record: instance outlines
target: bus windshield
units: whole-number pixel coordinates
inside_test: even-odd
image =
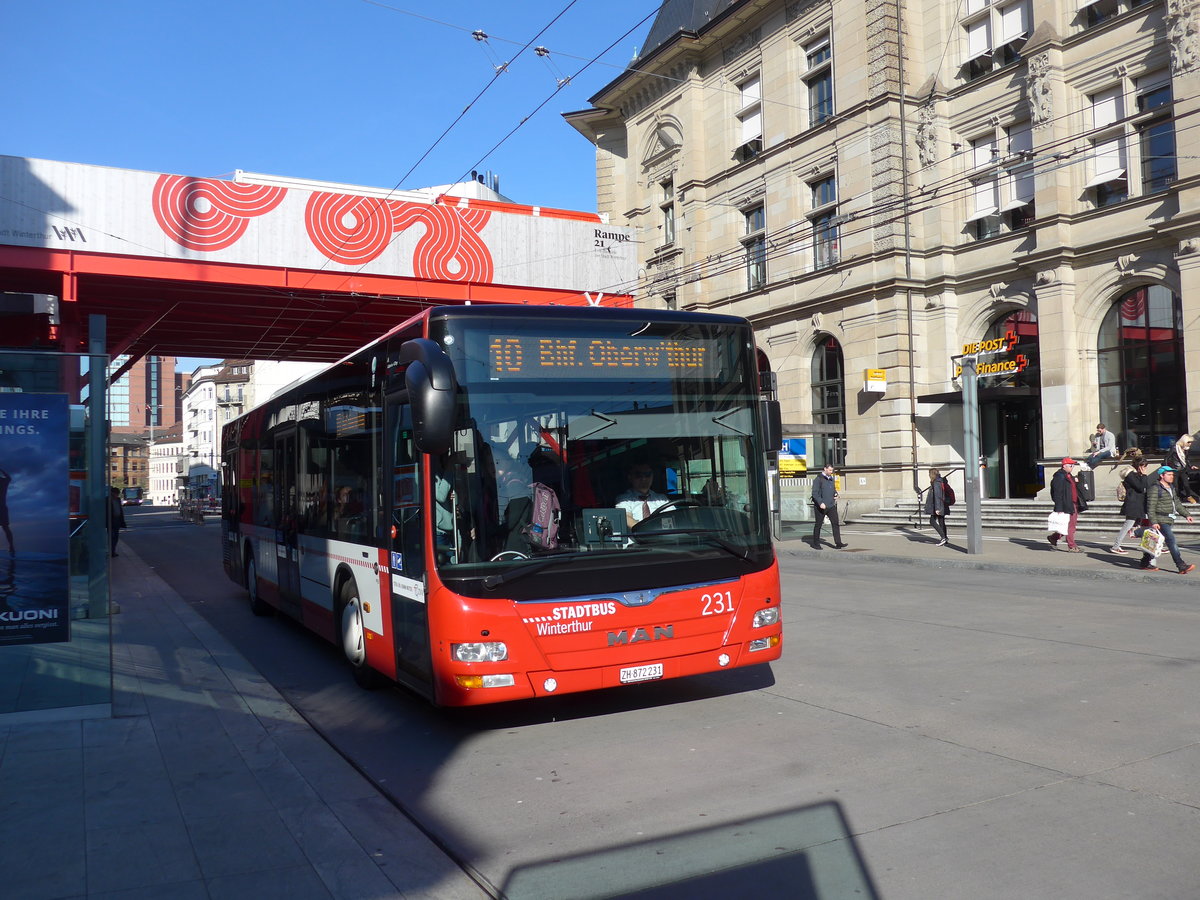
[[[669,564],[677,581],[680,566],[704,561],[706,577],[725,571],[730,577],[769,564],[771,555],[762,455],[757,433],[758,395],[749,327],[737,324],[586,322],[586,337],[569,322],[536,318],[501,322],[453,318],[431,322],[432,335],[452,358],[459,381],[458,422],[451,451],[432,460],[431,503],[436,562],[442,578],[463,591],[485,593],[504,584],[512,595],[534,597],[561,589],[565,571],[575,580],[590,570],[604,569],[609,583],[618,571],[638,572],[642,584],[656,563]]]

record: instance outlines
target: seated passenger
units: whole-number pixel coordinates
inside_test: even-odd
[[[635,461],[628,466],[625,473],[630,489],[619,495],[616,500],[616,506],[626,512],[627,524],[631,527],[647,518],[658,509],[667,504],[669,500],[665,495],[655,492],[652,488],[653,472],[649,464],[643,461]]]

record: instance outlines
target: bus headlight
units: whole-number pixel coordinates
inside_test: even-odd
[[[779,607],[768,607],[755,612],[753,619],[753,627],[758,628],[778,624],[780,620]]]
[[[498,662],[507,659],[507,648],[504,642],[474,642],[472,643],[451,644],[450,651],[453,659],[460,662]]]
[[[779,645],[780,639],[779,635],[772,635],[772,636],[751,641],[748,646],[748,650],[752,652],[770,649]]]
[[[455,679],[457,686],[468,689],[474,689],[498,687],[511,687],[515,685],[515,677],[511,674],[498,674],[496,675],[456,675]]]

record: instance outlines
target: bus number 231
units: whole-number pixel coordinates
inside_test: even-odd
[[[732,613],[734,609],[731,591],[702,595],[701,599],[703,604],[702,616]]]

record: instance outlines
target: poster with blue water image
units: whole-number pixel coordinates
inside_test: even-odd
[[[66,394],[0,393],[0,646],[69,641],[70,633],[68,557],[69,545],[68,516],[69,484],[68,451],[68,406]]]

